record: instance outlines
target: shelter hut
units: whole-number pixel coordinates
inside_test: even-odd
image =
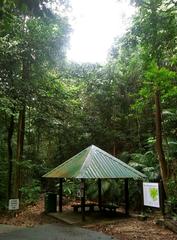
[[[56,178],[60,179],[59,205],[59,211],[62,212],[62,179],[64,178],[77,179],[81,179],[81,204],[82,220],[86,219],[85,218],[85,188],[84,183],[86,179],[98,179],[98,205],[101,209],[102,204],[101,187],[101,179],[124,179],[125,183],[125,212],[127,216],[129,213],[129,200],[128,183],[128,179],[141,180],[147,177],[140,172],[118,159],[108,153],[97,147],[92,145],[87,148],[63,163],[44,175],[42,176],[45,178]]]

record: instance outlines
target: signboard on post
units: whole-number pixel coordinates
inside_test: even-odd
[[[8,209],[11,210],[18,210],[19,208],[19,199],[9,199],[9,205]]]
[[[146,206],[160,208],[160,203],[159,188],[159,184],[157,183],[143,183],[143,189],[144,205]]]

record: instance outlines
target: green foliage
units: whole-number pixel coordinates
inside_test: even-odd
[[[86,184],[86,190],[87,188],[86,192],[87,196],[88,199],[93,201],[97,201],[98,197],[98,184],[96,179],[90,179]],[[103,195],[103,191],[102,189],[102,193]]]
[[[138,211],[142,211],[143,196],[142,195],[142,182],[132,180],[131,178],[129,181],[129,195],[130,205],[131,209]],[[121,193],[124,194],[124,191]]]
[[[148,151],[143,154],[141,153],[133,153],[131,156],[131,161],[129,162],[130,166],[131,166],[138,170],[142,172],[148,177],[149,181],[158,181],[160,175],[158,163],[156,159],[156,157],[153,151]]]
[[[177,182],[175,178],[172,178],[168,180],[168,197],[166,205],[167,211],[169,213],[172,215],[176,213],[177,215],[177,193],[176,186]]]
[[[7,165],[1,164],[2,167],[3,166],[0,171],[0,179],[1,177],[0,186],[0,210],[2,209],[6,209],[7,205],[7,183],[8,185],[7,176]],[[0,162],[1,163],[1,160]]]
[[[106,203],[113,203],[117,204],[121,202],[123,202],[123,181],[116,179],[102,179],[101,184],[102,190],[101,188],[102,197],[102,201]],[[95,180],[88,180],[87,185],[87,190],[86,192],[88,200],[91,200],[98,201],[98,186],[97,179],[93,179]]]
[[[8,174],[10,174],[12,179],[11,188],[15,190],[17,181],[16,176],[17,168],[20,168],[22,181],[24,187],[21,190],[24,201],[31,202],[36,199],[39,190],[35,180],[40,178],[47,168],[46,160],[50,154],[48,150],[46,151],[47,140],[43,141],[44,137],[40,138],[43,128],[49,126],[45,136],[47,136],[52,124],[58,121],[64,108],[65,92],[61,83],[56,79],[59,79],[59,66],[64,60],[69,28],[67,18],[53,13],[50,4],[46,9],[45,0],[33,1],[12,1],[8,0],[0,3],[1,8],[0,13],[0,53],[1,57],[0,62],[0,112],[2,117],[0,117],[0,124],[3,131],[0,139],[0,143],[4,144],[0,147],[6,148],[4,154],[0,156],[0,163],[2,160],[2,169],[6,170],[1,172],[0,175],[6,179],[1,187],[5,199],[8,187],[7,184]],[[22,140],[25,144],[21,158],[21,163],[15,160],[17,149],[19,148],[17,138],[19,129],[18,120],[19,112],[25,106],[26,111],[25,114],[26,119],[25,123],[26,129],[21,130],[25,133]],[[28,182],[33,182],[34,179],[33,188],[28,187]],[[44,152],[38,148],[44,144]],[[13,116],[13,129],[10,123]],[[9,167],[11,162],[12,166],[11,173]],[[45,152],[45,158],[42,153]]]
[[[142,81],[142,86],[138,94],[138,98],[132,107],[133,110],[137,110],[138,111],[144,109],[154,96],[155,92],[160,89],[162,101],[168,97],[169,95],[172,96],[174,92],[174,89],[176,89],[175,82],[176,73],[164,67],[160,68],[158,68],[157,64],[154,62],[152,62],[149,68],[145,71],[144,76],[144,81]]]
[[[118,204],[124,201],[123,189],[124,185],[123,181],[122,181],[118,179],[109,179],[111,180],[107,180],[103,181],[102,185],[103,197],[103,201],[113,203]]]
[[[64,196],[65,196],[71,199],[76,199],[77,197],[78,190],[80,189],[80,182],[79,180],[75,180],[65,179],[65,182],[63,184],[63,192]]]
[[[118,159],[122,159],[120,160],[123,161],[128,164],[131,158],[131,154],[129,152],[125,151],[122,152],[122,153],[118,155]]]
[[[22,202],[25,204],[35,204],[38,200],[40,196],[41,191],[40,182],[38,180],[34,180],[34,178],[30,184],[28,184],[24,185],[20,190],[22,195]]]
[[[106,202],[113,203],[117,204],[124,201],[124,185],[123,181],[114,179],[105,179],[101,181],[102,190],[101,188],[102,194],[102,201],[106,203]],[[65,181],[63,184],[63,190],[64,196],[65,196],[70,199],[80,199],[80,180],[74,179],[73,180],[65,179]],[[85,182],[86,195],[86,199],[89,200],[94,201],[98,201],[98,184],[97,179],[87,179]],[[58,183],[56,187],[59,187]]]
[[[154,95],[156,90],[160,91],[161,98],[163,127],[163,145],[168,163],[168,170],[171,177],[177,173],[175,165],[176,153],[177,114],[176,107],[177,88],[176,83],[177,64],[176,57],[177,24],[176,7],[171,1],[159,0],[134,1],[137,5],[137,13],[128,32],[120,39],[116,39],[109,57],[108,63],[104,66],[97,64],[88,64],[66,63],[65,56],[70,28],[66,17],[54,14],[51,5],[48,0],[26,1],[19,1],[3,0],[0,4],[0,129],[0,178],[4,180],[0,184],[0,204],[5,206],[7,195],[8,164],[7,138],[9,131],[11,117],[14,117],[14,129],[11,141],[13,160],[16,154],[19,111],[25,103],[26,108],[25,117],[25,126],[24,149],[21,163],[13,161],[13,178],[17,166],[20,166],[24,185],[21,190],[24,201],[34,202],[40,190],[39,185],[35,180],[40,178],[45,172],[63,162],[90,144],[94,144],[106,150],[147,175],[150,180],[159,180],[160,171],[155,152]],[[109,201],[121,201],[123,194],[122,182],[108,180],[103,182],[102,195]],[[64,184],[64,194],[71,197],[75,197],[80,184],[67,180]],[[96,180],[91,180],[87,185],[88,198],[97,199],[98,190]],[[132,204],[136,205],[140,196],[139,187],[130,182],[132,189],[131,194]],[[170,201],[175,202],[173,192],[169,190]],[[22,72],[24,65],[28,67],[25,75]],[[174,184],[170,182],[169,189],[173,189]],[[67,0],[60,10],[66,7]],[[32,186],[28,185],[32,181]]]

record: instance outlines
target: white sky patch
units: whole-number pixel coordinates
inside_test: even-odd
[[[105,63],[109,49],[110,49],[115,37],[121,36],[125,33],[127,28],[130,24],[130,20],[132,16],[135,12],[135,8],[129,4],[129,0],[71,0],[71,4],[73,9],[72,12],[73,17],[69,19],[73,29],[73,33],[71,34],[70,47],[67,54],[68,59],[72,61],[83,63],[83,62],[100,63]]]

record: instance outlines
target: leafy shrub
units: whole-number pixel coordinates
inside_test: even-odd
[[[143,154],[141,153],[135,153],[131,154],[131,156],[132,160],[129,163],[129,165],[141,172],[145,174],[151,182],[152,181],[159,179],[160,173],[159,166],[154,153],[153,151],[148,151]]]
[[[7,174],[7,171],[2,170],[2,172],[0,169],[0,178],[4,180],[2,181],[0,181],[0,210],[4,210],[6,208],[7,204],[7,176],[6,178]]]
[[[7,188],[8,190],[8,173],[7,169],[8,169],[7,161],[4,160],[6,159],[1,158],[2,155],[0,155],[0,179],[1,179],[0,182],[0,210],[2,210],[6,209],[7,205],[8,193]],[[0,154],[2,153],[0,148]]]
[[[121,193],[124,191],[124,184],[121,180],[115,179],[105,179],[101,181],[102,189],[102,201],[109,202],[113,202],[117,203],[123,201],[122,196],[124,196],[125,195]],[[80,180],[74,179],[72,180],[68,179],[67,178],[63,184],[63,195],[67,197],[73,199],[79,198],[79,193],[78,195],[80,188]],[[98,184],[97,179],[88,179],[85,181],[86,199],[88,200],[97,201],[98,199]],[[59,184],[57,184],[58,186],[59,188]]]
[[[168,185],[168,199],[166,205],[166,209],[167,213],[174,214],[172,213],[176,213],[177,215],[177,187],[176,189],[177,184],[177,180],[172,178],[170,180],[169,178]]]
[[[63,183],[63,195],[68,198],[75,199],[77,196],[78,189],[80,189],[80,181],[76,179],[71,180],[69,179],[65,179],[65,181]],[[59,187],[59,184],[57,184],[57,187]]]
[[[32,180],[31,184],[29,185],[27,185],[23,186],[20,190],[22,194],[22,199],[23,203],[29,204],[34,203],[39,199],[41,190],[40,183],[38,180]]]
[[[119,179],[102,179],[101,183],[102,197],[102,201],[105,202],[118,203],[123,201],[122,196],[125,196],[121,193],[123,192],[124,183]],[[87,183],[87,191],[86,191],[88,199],[91,200],[97,201],[98,199],[98,186],[97,179],[92,179],[94,180],[88,180]]]

